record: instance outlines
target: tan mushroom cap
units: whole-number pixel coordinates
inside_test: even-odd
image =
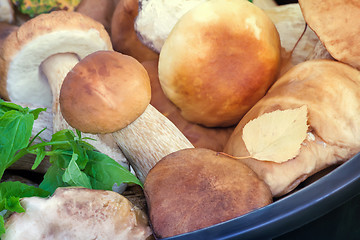
[[[305,19],[310,28],[316,33],[330,54],[336,59],[340,61],[351,65],[356,68],[360,69],[360,49],[357,44],[360,40],[360,2],[356,1],[328,0],[319,0],[315,1],[311,0],[298,0]]]
[[[51,13],[40,15],[26,22],[8,36],[4,41],[0,49],[0,96],[7,100],[22,103],[30,103],[45,106],[51,106],[52,99],[52,95],[48,82],[41,75],[40,66],[42,62],[50,56],[57,53],[75,53],[80,59],[93,52],[99,50],[112,50],[110,38],[103,25],[96,21],[79,13],[67,11],[55,11]]]
[[[257,176],[251,169],[237,160],[225,156],[211,150],[199,148],[181,150],[168,155],[158,162],[150,171],[146,179],[144,186],[144,190],[149,209],[149,216],[155,234],[161,238],[180,234],[206,227],[234,218],[271,203],[272,197],[269,187],[261,180]]]
[[[167,96],[181,111],[182,116],[189,121],[201,124],[210,127],[224,127],[236,124],[247,111],[263,96],[274,81],[278,72],[280,60],[280,41],[278,32],[269,17],[259,8],[247,1],[231,0],[227,1],[217,0],[211,0],[200,4],[183,15],[172,30],[161,50],[159,61],[159,77],[162,88]]]
[[[79,62],[68,74],[65,78],[60,93],[60,106],[64,119],[73,127],[83,132],[94,133],[109,133],[117,131],[125,127],[141,115],[149,104],[151,96],[150,81],[146,70],[137,60],[132,57],[113,51],[99,51],[89,55]]]
[[[21,199],[21,203],[27,212],[13,214],[6,223],[6,234],[1,237],[5,240],[20,239],[26,240],[47,239],[75,239],[79,240],[96,239],[110,240],[114,239],[131,240],[145,239],[152,234],[149,226],[147,217],[144,212],[137,208],[131,202],[121,195],[111,191],[93,190],[82,188],[58,188],[52,197],[48,199],[34,197]]]
[[[347,64],[331,60],[311,60],[296,65],[276,81],[265,96],[244,116],[235,129],[225,147],[224,152],[234,156],[250,156],[242,137],[244,126],[252,120],[264,114],[278,110],[294,109],[303,106],[307,106],[308,112],[308,136],[301,146],[299,154],[294,158],[280,164],[268,161],[261,161],[251,158],[239,160],[247,164],[252,169],[269,185],[274,196],[279,197],[289,193],[308,177],[325,168],[346,161],[360,151],[360,72]]]

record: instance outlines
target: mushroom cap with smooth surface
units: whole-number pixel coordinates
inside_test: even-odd
[[[60,91],[60,108],[65,120],[73,127],[83,132],[92,133],[110,133],[115,132],[125,127],[131,123],[143,113],[149,104],[151,96],[150,81],[146,70],[137,60],[132,57],[113,51],[99,51],[89,55],[80,61],[68,74],[65,78]]]
[[[144,190],[149,209],[149,216],[155,235],[161,238],[180,234],[206,227],[234,218],[271,203],[272,197],[269,187],[261,180],[257,176],[251,169],[237,160],[228,157],[211,150],[200,148],[193,148],[178,151],[168,155],[159,161],[150,171],[146,179],[144,186]]]
[[[280,42],[279,35],[273,23],[264,11],[247,1],[229,0],[225,1],[219,0],[211,0],[200,4],[183,15],[172,30],[161,50],[159,60],[159,77],[162,88],[167,96],[181,111],[182,116],[189,121],[201,124],[210,127],[224,127],[236,124],[247,111],[264,95],[277,76],[280,63]]]
[[[360,1],[320,0],[315,1],[309,0],[298,0],[305,20],[311,29],[317,34],[319,38],[333,58],[337,60],[348,64],[360,70],[360,49],[357,44],[360,40]]]

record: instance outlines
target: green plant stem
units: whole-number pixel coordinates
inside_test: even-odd
[[[10,166],[21,158],[27,154],[32,153],[32,151],[38,148],[44,147],[47,146],[60,145],[67,144],[70,142],[66,141],[56,141],[52,142],[45,142],[36,144],[20,150],[13,158],[11,162],[10,162],[8,166]],[[47,151],[46,155],[48,156],[52,155],[51,152],[52,151]],[[55,150],[54,152],[56,152]],[[0,177],[1,179],[1,175]]]

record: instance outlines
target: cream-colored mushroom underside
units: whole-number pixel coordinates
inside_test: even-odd
[[[30,103],[42,106],[50,107],[52,102],[52,93],[46,78],[41,75],[40,66],[43,60],[56,53],[64,53],[69,52],[77,54],[80,60],[97,49],[100,50],[108,50],[107,44],[100,36],[98,31],[94,29],[87,30],[89,31],[69,30],[59,31],[40,36],[27,43],[14,57],[9,66],[8,74],[7,89],[11,101],[22,103]]]

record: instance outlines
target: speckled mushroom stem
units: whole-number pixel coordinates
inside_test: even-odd
[[[53,103],[52,107],[53,117],[53,131],[54,133],[60,130],[65,129],[73,129],[65,120],[62,115],[60,109],[59,99],[60,89],[63,81],[68,72],[79,62],[77,55],[70,53],[61,53],[48,57],[42,64],[42,71],[45,75],[52,91],[53,97]],[[111,157],[120,164],[125,167],[129,168],[128,162],[124,155],[119,148],[113,138],[111,134],[94,134],[82,133],[82,137],[88,137],[95,140],[87,140],[99,151]]]
[[[154,167],[157,162],[170,153],[183,149],[195,147],[190,142],[174,124],[151,105],[148,105],[144,113],[128,126],[117,132],[113,133],[115,139],[137,174],[137,176],[143,183],[151,168]]]

